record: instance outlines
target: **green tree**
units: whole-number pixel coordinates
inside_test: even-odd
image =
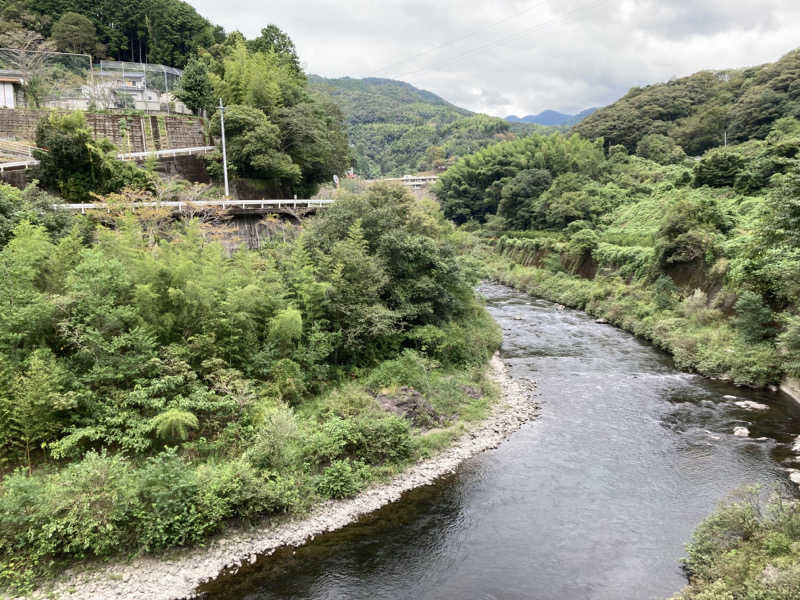
[[[175,97],[184,102],[188,108],[192,110],[195,114],[200,115],[204,111],[210,110],[214,104],[214,99],[213,88],[204,63],[200,60],[196,58],[192,58],[188,63],[178,86],[174,91]]]
[[[757,342],[771,336],[774,332],[772,325],[774,318],[772,312],[758,293],[746,290],[740,293],[735,305],[736,314],[734,322],[739,332],[749,341]]]
[[[300,73],[300,63],[294,43],[289,36],[274,24],[271,24],[266,27],[261,29],[260,35],[254,39],[247,42],[248,49],[252,52],[263,52],[267,53],[274,52],[291,65],[294,71]]]
[[[272,183],[276,189],[289,194],[302,178],[302,172],[300,166],[293,162],[292,157],[281,149],[280,129],[259,109],[242,105],[230,105],[225,108],[225,122],[228,159],[238,175],[266,180]],[[218,113],[211,122],[211,134],[220,137],[220,121]]]
[[[72,53],[97,55],[103,48],[98,48],[97,35],[95,27],[91,20],[84,16],[75,12],[65,12],[52,27],[51,37],[59,51]]]
[[[6,433],[16,437],[22,447],[26,466],[31,470],[33,453],[45,447],[47,443],[54,440],[64,424],[59,417],[59,411],[74,408],[74,404],[62,394],[65,374],[49,350],[40,349],[33,352],[26,362],[25,370],[17,376],[12,385],[12,398],[4,407],[9,413],[7,419],[11,425],[11,431]]]
[[[744,165],[744,161],[740,155],[733,151],[725,149],[720,149],[711,152],[705,157],[695,166],[694,175],[694,185],[698,187],[704,185],[708,185],[712,187],[722,187],[733,186],[736,180],[737,175]]]
[[[670,164],[679,163],[686,159],[686,154],[680,146],[671,138],[667,136],[659,134],[650,134],[643,137],[638,143],[636,149],[637,155],[648,159],[663,165]]]
[[[94,140],[82,112],[64,113],[52,113],[39,121],[36,131],[36,145],[41,150],[35,150],[34,155],[39,161],[38,171],[41,184],[46,188],[58,191],[65,199],[78,202],[90,200],[93,192],[102,194],[116,192],[127,186],[145,189],[152,185],[149,174],[134,163],[121,161],[116,158],[116,149],[108,139]]]
[[[539,196],[550,187],[552,180],[550,172],[544,169],[527,169],[520,172],[503,185],[501,193],[501,200],[498,206],[498,214],[506,219],[513,229],[526,229],[530,225],[532,205]]]

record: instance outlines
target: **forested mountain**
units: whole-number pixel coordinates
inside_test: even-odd
[[[584,119],[599,109],[592,107],[573,115],[567,114],[552,110],[546,110],[534,115],[529,115],[520,118],[515,115],[505,116],[505,120],[512,123],[525,123],[542,125],[547,126],[571,126],[580,122]]]
[[[118,60],[143,61],[178,67],[184,66],[193,52],[223,41],[224,33],[220,26],[214,26],[185,1],[177,0],[6,0],[0,4],[0,20],[4,26],[17,23],[47,39],[64,15],[84,17],[88,22],[78,19],[81,25],[62,41],[64,46],[57,49],[93,54],[97,57],[110,57]],[[77,40],[95,36],[94,42],[81,48],[73,47]]]
[[[350,78],[328,79],[311,75],[309,79],[312,88],[331,97],[344,112],[348,128],[351,152],[356,172],[362,176],[401,175],[409,172],[434,169],[451,163],[453,159],[493,143],[528,133],[536,127],[528,125],[510,125],[501,119],[472,113],[449,103],[431,92],[418,89],[405,82],[377,78],[355,79]]]
[[[632,153],[644,137],[653,134],[668,136],[674,140],[690,155],[698,155],[711,148],[724,145],[727,133],[727,143],[743,142],[752,139],[764,139],[778,118],[800,116],[800,49],[787,54],[775,63],[741,69],[717,71],[702,71],[690,76],[655,85],[633,88],[622,98],[613,104],[598,111],[574,127],[574,131],[588,138],[604,137],[606,148],[621,143]]]

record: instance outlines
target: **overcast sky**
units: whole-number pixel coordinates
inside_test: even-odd
[[[265,25],[274,23],[292,36],[307,72],[329,77],[384,77],[402,80],[435,93],[459,106],[497,116],[534,114],[548,108],[573,113],[588,107],[612,103],[632,86],[663,81],[705,69],[739,67],[774,61],[800,44],[800,0],[497,0],[490,2],[471,0],[278,0],[188,0],[202,14],[228,31],[238,29],[250,39]]]

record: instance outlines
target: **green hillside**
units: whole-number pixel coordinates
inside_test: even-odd
[[[540,128],[534,125],[522,124],[510,124],[501,119],[472,113],[449,103],[431,92],[418,89],[405,82],[376,78],[356,79],[350,78],[328,79],[311,75],[309,79],[311,87],[321,93],[329,95],[339,106],[345,115],[355,169],[358,174],[368,177],[403,174],[417,171],[434,169],[448,165],[455,159],[493,143],[529,133]]]
[[[640,142],[646,135],[659,134],[673,138],[689,155],[698,155],[711,148],[724,145],[726,134],[728,143],[743,142],[752,139],[764,139],[778,118],[800,116],[800,49],[787,54],[776,62],[749,68],[718,71],[702,71],[690,76],[642,88],[634,87],[620,100],[598,111],[574,127],[574,131],[587,138],[604,137],[606,148],[621,143],[632,153]]]

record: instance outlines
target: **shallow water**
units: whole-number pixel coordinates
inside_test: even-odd
[[[782,395],[738,388],[674,370],[668,357],[630,335],[576,311],[564,310],[496,284],[480,288],[504,333],[502,353],[514,377],[535,379],[542,413],[496,449],[467,461],[456,474],[422,489],[340,531],[322,536],[298,550],[283,550],[232,577],[223,577],[202,589],[208,599],[433,599],[644,600],[668,597],[686,584],[679,562],[694,526],[734,489],[754,482],[796,493],[783,468],[792,460],[791,443],[800,431],[800,408]],[[745,410],[734,403],[745,399],[770,405],[767,411]],[[750,438],[734,437],[734,427],[749,427]]]

